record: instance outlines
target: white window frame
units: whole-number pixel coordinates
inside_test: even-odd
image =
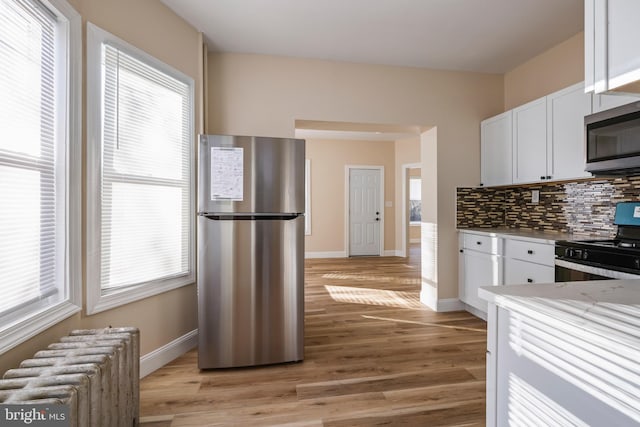
[[[310,159],[306,159],[305,162],[305,235],[311,235],[311,170],[311,164]]]
[[[101,222],[102,138],[103,73],[102,68],[102,44],[107,43],[145,63],[188,84],[190,89],[191,103],[195,102],[193,79],[123,40],[88,22],[87,27],[87,191],[87,267],[86,306],[87,314],[93,314],[195,283],[195,215],[190,216],[189,274],[175,278],[153,281],[135,286],[112,290],[106,292],[101,289],[100,268],[101,254],[100,248]],[[190,188],[191,212],[195,212],[195,150],[192,142],[190,157],[191,168],[190,177]],[[196,105],[192,105],[189,121],[193,141],[195,141],[194,109]]]
[[[409,179],[409,189],[411,186],[411,180],[419,180],[420,182],[422,181],[421,177],[415,176],[410,176]],[[410,226],[419,226],[421,225],[421,221],[411,221],[409,222]],[[410,202],[415,199],[411,199],[411,197],[409,197],[409,202]],[[410,190],[409,193],[410,195]]]
[[[42,4],[50,10],[58,19],[59,38],[56,45],[58,48],[56,61],[65,65],[64,74],[60,75],[59,86],[56,90],[60,95],[56,101],[56,108],[63,112],[58,134],[65,143],[65,161],[64,177],[66,189],[64,202],[66,212],[64,228],[64,241],[60,244],[65,248],[64,261],[64,285],[67,296],[64,300],[37,312],[18,319],[9,325],[0,325],[0,354],[24,342],[69,317],[81,311],[81,280],[82,276],[81,247],[81,183],[82,85],[82,55],[81,16],[66,0],[42,0]]]

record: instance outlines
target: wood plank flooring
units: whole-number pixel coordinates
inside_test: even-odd
[[[387,257],[306,260],[305,360],[301,363],[229,370],[199,371],[197,367],[197,351],[192,351],[141,380],[141,420],[144,427],[215,426],[325,426],[329,427],[397,425],[416,426],[479,426],[485,423],[485,379],[486,323],[465,312],[435,313],[420,304],[419,248],[412,247],[410,258]]]

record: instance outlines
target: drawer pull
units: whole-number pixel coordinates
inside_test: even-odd
[[[526,251],[528,252],[527,253],[530,255],[534,254],[534,251],[530,249]]]
[[[482,245],[482,242],[480,241],[475,242],[478,244],[476,245]]]
[[[533,283],[534,282],[533,279],[529,278],[527,280],[528,283]]]

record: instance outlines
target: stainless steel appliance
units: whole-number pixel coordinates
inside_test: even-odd
[[[625,202],[616,204],[616,209],[614,222],[618,227],[616,237],[611,240],[557,241],[555,248],[555,282],[612,279],[640,279],[640,202]]]
[[[241,136],[201,135],[199,143],[198,236],[198,308],[199,330],[198,364],[200,369],[238,367],[303,360],[304,306],[304,260],[305,140]]]
[[[586,146],[586,170],[597,175],[609,174],[628,174],[640,171],[640,98],[639,101],[612,109],[590,115],[585,117]]]

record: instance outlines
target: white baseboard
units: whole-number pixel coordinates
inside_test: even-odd
[[[334,251],[332,252],[305,252],[305,258],[309,259],[314,258],[346,258],[347,256],[346,252],[342,251]]]
[[[383,256],[396,256],[401,257],[402,255],[402,251],[400,250],[385,250],[383,254]]]
[[[198,345],[198,330],[196,329],[174,340],[169,343],[146,354],[140,358],[140,378],[143,378],[184,354]]]
[[[434,311],[439,312],[445,312],[465,310],[468,307],[457,298],[443,299],[438,299],[436,289],[428,285],[423,285],[420,295],[420,302]]]
[[[470,313],[477,317],[481,318],[483,320],[487,321],[487,313],[485,313],[467,304],[462,303],[464,307],[464,311],[465,310]]]
[[[455,298],[451,298],[449,299],[444,299],[438,300],[437,308],[438,308],[437,312],[441,312],[460,311],[465,310],[465,304],[460,301],[459,299]]]

